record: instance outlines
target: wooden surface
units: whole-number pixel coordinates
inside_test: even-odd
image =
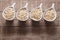
[[[0,40],[60,40],[60,0],[0,0]],[[43,5],[43,10],[44,10],[50,7],[53,2],[55,3],[55,7],[57,12],[57,19],[53,22],[47,22],[42,19],[41,21],[37,22],[30,20],[30,19],[25,22],[18,21],[15,17],[14,21],[9,22],[9,21],[4,20],[3,16],[2,18],[2,13],[3,9],[12,4],[14,2],[16,2],[16,6],[15,7],[16,11],[21,7],[25,5],[26,2],[30,3],[29,4],[28,8],[30,12],[33,7],[37,7],[42,1]]]

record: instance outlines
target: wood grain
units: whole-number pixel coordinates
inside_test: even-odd
[[[0,0],[0,40],[60,40],[60,0]],[[43,3],[43,10],[44,10],[50,7],[52,3],[55,3],[55,8],[57,12],[57,19],[53,22],[47,22],[42,19],[41,21],[37,22],[30,20],[30,19],[25,22],[18,21],[16,18],[12,21],[11,22],[7,21],[2,17],[2,13],[5,7],[6,8],[8,6],[9,6],[14,2],[16,2],[15,10],[17,11],[18,9],[24,6],[27,1],[29,3],[28,7],[29,11],[33,10],[31,9],[36,7],[41,3]]]

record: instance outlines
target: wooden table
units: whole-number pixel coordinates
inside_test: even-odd
[[[0,40],[60,40],[60,0],[0,0]],[[16,11],[21,7],[23,7],[27,1],[29,3],[28,8],[30,12],[33,7],[35,8],[36,7],[41,3],[43,3],[43,8],[42,6],[43,10],[44,10],[50,7],[52,3],[55,3],[55,7],[57,12],[57,19],[53,22],[47,22],[42,19],[41,21],[37,22],[33,21],[30,19],[26,20],[28,21],[23,22],[19,21],[15,18],[13,22],[12,20],[11,22],[5,20],[2,16],[3,9],[8,6],[12,4],[14,2],[16,2],[16,6],[15,7]]]

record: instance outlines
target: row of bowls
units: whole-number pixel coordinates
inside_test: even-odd
[[[54,21],[55,20],[57,15],[54,7],[54,2],[51,7],[45,10],[45,12],[43,12],[42,7],[42,3],[37,7],[32,9],[32,11],[30,13],[27,8],[28,4],[27,2],[26,5],[18,10],[19,11],[15,12],[15,8],[14,7],[16,3],[11,4],[13,5],[6,7],[8,8],[5,8],[2,14],[2,15],[5,20],[9,20],[10,21],[14,19],[15,17],[19,20],[21,21],[25,21],[29,19],[29,18],[35,21],[39,21],[43,18],[45,19],[43,20],[50,21]],[[51,19],[46,19],[51,17],[48,17],[50,16],[52,17],[53,16],[53,18]],[[47,17],[45,17],[45,14],[48,13],[49,15],[46,15]],[[53,15],[52,16],[50,14],[53,13]],[[51,11],[52,9],[52,12]]]

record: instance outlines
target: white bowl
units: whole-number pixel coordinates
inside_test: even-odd
[[[21,21],[25,21],[29,19],[29,14],[27,6],[28,6],[28,3],[26,3],[24,7],[21,8],[17,11],[16,16],[17,19]],[[24,8],[25,8],[27,12],[27,16],[25,17],[28,17],[24,20],[20,20],[21,19],[17,17],[18,11],[19,11]]]
[[[54,13],[55,17],[51,20],[47,20],[44,16],[45,16],[45,12],[43,16],[44,20],[49,21],[50,21],[50,22],[55,20],[57,16],[54,6],[54,4],[51,5],[53,6],[49,8],[44,11],[46,12],[50,9],[54,10],[55,14]]]
[[[13,20],[15,17],[15,8],[14,7],[15,3],[13,3],[13,5],[6,7],[3,11],[2,15],[5,20]],[[12,18],[11,19],[7,19],[4,15],[5,14],[4,12],[7,8],[11,7],[12,7],[14,11],[14,14]]]
[[[31,12],[35,9],[34,7],[30,13],[30,19],[34,20],[35,21],[40,21],[42,18],[43,14],[42,7],[42,3],[39,3],[41,4],[37,7],[35,8],[40,8],[38,9],[42,11],[40,18],[41,19],[35,19],[31,17]]]

